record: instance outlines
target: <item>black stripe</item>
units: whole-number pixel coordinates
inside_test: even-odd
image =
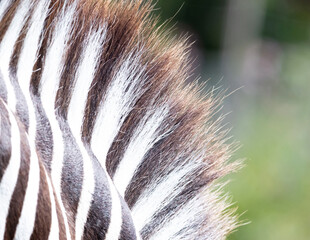
[[[0,22],[0,42],[2,41],[7,30],[10,25],[13,18],[16,12],[21,0],[17,0],[9,6],[4,15],[1,21]]]
[[[83,182],[83,160],[82,155],[78,146],[73,136],[67,123],[63,119],[58,119],[59,125],[63,135],[62,135],[64,143],[64,153],[62,175],[61,180],[62,199],[65,204],[64,205],[67,211],[72,213],[72,219],[68,220],[75,226],[75,219],[81,194]],[[60,138],[59,141],[63,141]]]
[[[51,165],[53,154],[53,137],[51,128],[50,123],[43,108],[41,101],[39,97],[35,95],[32,95],[32,99],[34,106],[36,118],[36,135],[35,139],[36,143],[36,149],[41,158],[44,165],[44,166],[49,173],[51,172]]]
[[[135,227],[132,218],[130,210],[125,202],[122,197],[120,197],[121,201],[122,211],[122,223],[120,235],[119,240],[136,240],[137,238],[135,230]]]
[[[132,16],[129,17],[125,12],[123,16],[118,13],[118,15],[111,18],[109,16],[105,19],[107,27],[107,35],[104,47],[102,50],[97,70],[94,75],[94,79],[92,83],[92,87],[89,91],[87,103],[84,114],[83,131],[82,133],[85,140],[89,143],[91,139],[98,113],[101,105],[104,100],[104,96],[110,83],[124,61],[128,57],[128,53],[134,52],[136,46],[130,44],[133,44],[133,39],[137,38],[137,30],[139,22]]]
[[[141,108],[139,105],[139,101],[138,103],[135,107],[129,114],[125,120],[113,142],[109,150],[107,155],[106,164],[107,170],[112,179],[113,179],[114,176],[117,168],[123,157],[129,144],[132,139],[132,136],[138,125],[140,120],[140,116],[142,116],[146,113],[142,106]]]
[[[141,163],[136,170],[134,175],[126,189],[124,197],[130,209],[135,204],[142,193],[148,186],[157,182],[176,168],[185,164],[189,160],[196,150],[197,146],[186,144],[189,140],[191,128],[194,128],[190,122],[191,120],[187,113],[177,115],[177,111],[176,106],[170,108],[169,114],[161,125],[159,135],[171,130],[165,137],[156,142],[152,148],[146,153]]]
[[[55,193],[55,191],[54,190],[54,195],[56,210],[58,219],[59,231],[59,239],[61,240],[66,239],[66,230],[64,222],[65,221],[64,216],[65,213],[66,215],[66,212],[62,212],[60,206],[59,202]],[[69,224],[69,228],[72,224],[72,221],[68,220]],[[71,234],[72,238],[73,240],[73,236]],[[61,202],[61,199],[60,200]],[[69,230],[70,232],[70,229]]]
[[[135,204],[142,193],[149,185],[155,182],[171,170],[172,166],[170,166],[175,164],[171,161],[164,161],[170,159],[174,159],[173,157],[174,152],[169,149],[170,147],[165,140],[167,139],[162,139],[155,143],[154,145],[148,152],[144,157],[140,164],[137,168],[129,184],[126,189],[124,196],[125,200],[130,208]],[[156,171],[153,170],[156,169]]]
[[[18,177],[14,191],[12,197],[12,201],[11,201],[6,223],[6,227],[4,239],[13,239],[14,237],[19,218],[21,214],[24,199],[27,187],[29,174],[30,153],[30,149],[27,137],[26,136],[25,130],[22,126],[21,122],[19,125],[20,137],[21,137],[20,141],[21,147],[20,152],[21,156],[20,163],[20,167]]]
[[[92,26],[85,26],[84,22],[88,22],[84,19],[80,19],[78,11],[74,17],[75,24],[83,27],[73,29],[71,34],[75,41],[70,42],[66,47],[65,52],[65,58],[60,80],[59,87],[57,92],[55,108],[56,108],[59,115],[66,119],[67,119],[67,115],[70,102],[75,85],[75,76],[81,61],[81,53],[83,52],[83,48],[88,44],[85,40],[87,37],[89,30]],[[87,92],[87,89],[83,90]]]
[[[3,101],[7,103],[7,91],[4,80],[3,81],[3,76],[0,70],[0,97]]]
[[[16,112],[19,118],[24,125],[26,130],[27,131],[28,131],[29,125],[29,116],[27,103],[24,95],[19,85],[19,80],[21,81],[25,81],[26,79],[17,79],[17,67],[25,37],[26,37],[27,32],[29,25],[30,19],[34,9],[34,5],[29,11],[29,15],[27,17],[26,15],[26,19],[25,23],[15,44],[14,49],[9,65],[10,80],[14,89],[16,98]]]
[[[202,170],[203,168],[196,168],[196,171],[191,172],[186,175],[182,181],[178,184],[177,189],[182,189],[182,191],[176,196],[166,205],[160,209],[153,215],[152,220],[143,227],[141,231],[141,235],[143,239],[147,239],[163,224],[179,211],[182,207],[196,196],[202,188],[206,187],[208,183],[212,182],[212,181],[218,177],[214,176],[210,176],[206,178]],[[192,177],[195,176],[195,179]]]
[[[20,88],[16,78],[12,76],[10,77],[12,84],[12,85],[14,88],[16,100],[16,113],[18,117],[23,124],[25,128],[26,131],[28,131],[29,125],[29,119],[28,108],[27,103],[25,97]]]
[[[30,239],[33,240],[41,239],[43,240],[48,239],[50,231],[52,220],[51,213],[52,215],[51,201],[47,179],[48,176],[45,173],[43,164],[39,160],[40,172],[40,182],[38,196],[36,212],[36,216],[34,225],[34,229],[33,231]]]
[[[1,181],[4,173],[9,163],[11,156],[11,130],[10,132],[11,126],[7,110],[4,105],[2,99],[0,99],[0,115],[1,119],[0,126],[0,134],[1,132],[0,139],[0,183]]]
[[[35,95],[40,96],[39,87],[40,89],[40,83],[42,75],[44,68],[44,63],[47,52],[48,47],[52,38],[52,36],[54,29],[54,25],[56,17],[59,11],[63,10],[63,5],[65,1],[53,0],[51,0],[50,3],[48,12],[48,16],[46,18],[44,22],[44,26],[43,27],[44,31],[41,32],[40,41],[42,41],[40,46],[39,47],[38,56],[39,56],[33,67],[33,73],[32,73],[30,86],[31,92]]]
[[[88,217],[84,229],[84,239],[104,239],[108,229],[111,216],[111,198],[109,186],[107,177],[99,162],[91,152],[92,151],[88,151],[92,159],[93,168],[94,172],[95,184],[95,189],[91,206],[89,210]]]

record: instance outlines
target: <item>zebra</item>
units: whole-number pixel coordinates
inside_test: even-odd
[[[189,45],[186,37],[171,37],[169,33],[158,26],[158,20],[151,15],[153,7],[150,1],[136,0],[0,0],[0,7],[0,228],[0,239],[127,239],[223,239],[239,225],[233,210],[228,210],[229,204],[227,197],[221,195],[221,185],[216,180],[237,169],[241,163],[229,161],[233,148],[227,141],[228,131],[221,128],[221,119],[214,116],[222,100],[212,92],[202,98],[198,84],[185,84],[191,74],[191,61],[189,57]]]

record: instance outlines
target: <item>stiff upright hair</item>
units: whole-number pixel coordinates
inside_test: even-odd
[[[228,208],[225,197],[220,197],[219,184],[214,181],[236,169],[239,163],[228,163],[232,147],[226,143],[227,132],[221,128],[220,119],[215,119],[214,115],[220,101],[212,92],[204,97],[200,97],[198,85],[186,83],[190,75],[189,47],[185,38],[171,38],[157,26],[157,20],[150,16],[152,8],[150,1],[134,0],[0,0],[0,239],[84,239],[129,240],[133,239],[176,240],[224,239],[236,226],[236,218]]]

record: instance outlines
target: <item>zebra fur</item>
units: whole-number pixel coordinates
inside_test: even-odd
[[[231,153],[231,146],[225,143],[227,131],[220,129],[220,120],[212,120],[219,101],[212,93],[204,98],[199,97],[199,87],[185,84],[190,74],[190,63],[186,38],[171,39],[156,26],[156,19],[150,16],[151,4],[140,0],[98,0],[0,0],[0,112],[1,116],[0,147],[0,205],[3,210],[0,215],[0,239],[155,239],[224,239],[237,225],[235,216],[227,210],[228,204],[221,198],[215,180],[238,168],[238,163],[227,163]]]

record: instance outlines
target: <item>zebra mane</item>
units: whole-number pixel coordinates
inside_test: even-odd
[[[0,137],[0,202],[5,209],[0,216],[0,238],[71,239],[223,239],[237,226],[236,219],[221,192],[216,180],[237,169],[240,163],[229,163],[232,146],[226,143],[228,131],[221,129],[221,118],[213,120],[221,100],[212,93],[202,97],[196,84],[186,84],[191,72],[188,43],[186,37],[174,38],[157,26],[158,20],[151,16],[152,6],[149,1],[111,0],[0,0]]]

